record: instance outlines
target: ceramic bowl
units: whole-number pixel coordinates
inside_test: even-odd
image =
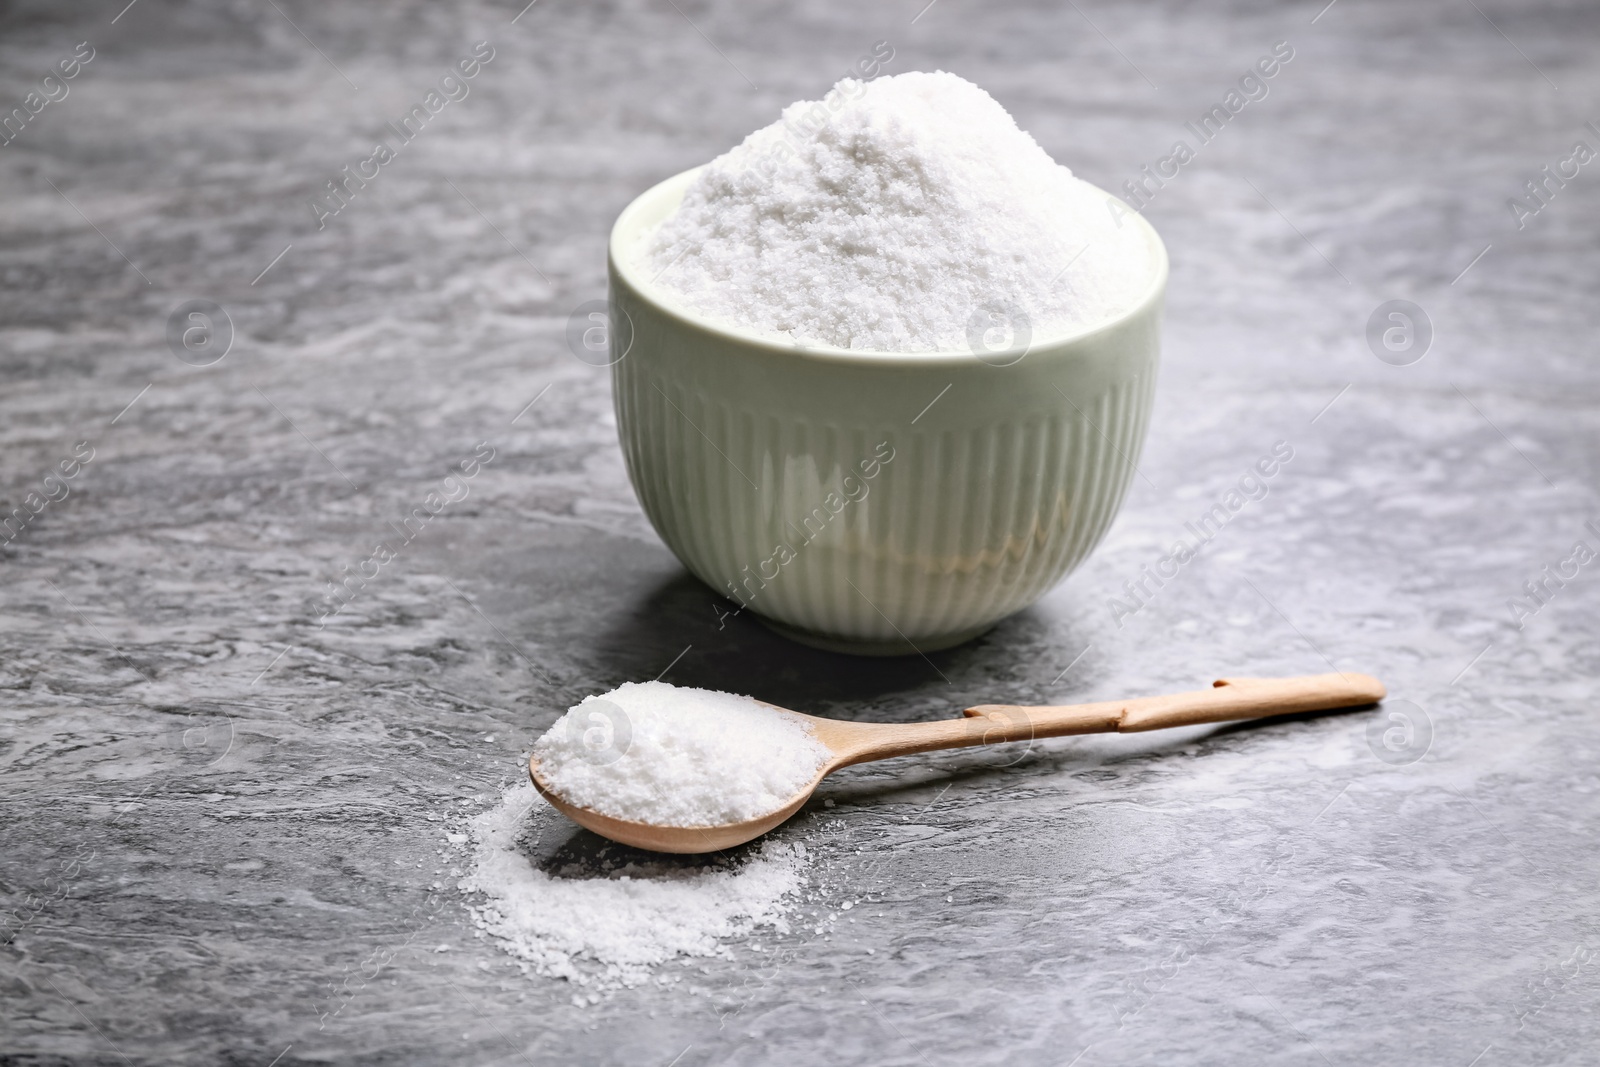
[[[1148,290],[1129,312],[1096,328],[1065,336],[1026,338],[996,311],[999,333],[975,319],[974,352],[875,353],[797,344],[744,331],[687,310],[633,261],[639,236],[673,211],[697,172],[692,169],[654,186],[623,210],[612,231],[609,252],[612,376],[619,434],[631,482],[656,531],[687,568],[718,593],[794,640],[835,651],[882,655],[932,651],[968,640],[1041,597],[1082,561],[1104,536],[1133,477],[1152,406],[1168,260],[1159,238],[1140,215],[1122,216],[1149,240],[1157,265]]]

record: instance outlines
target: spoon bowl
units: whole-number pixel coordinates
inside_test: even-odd
[[[1387,695],[1382,683],[1367,674],[1337,673],[1282,679],[1233,678],[1215,681],[1211,688],[1170,695],[1067,706],[980,705],[966,709],[961,719],[906,724],[862,723],[812,716],[771,705],[775,711],[801,719],[831,754],[813,779],[779,807],[755,818],[719,825],[673,826],[623,819],[570,803],[542,775],[536,757],[529,757],[530,778],[541,795],[573,822],[613,841],[643,849],[684,855],[714,852],[751,841],[782,824],[800,810],[824,778],[842,767],[903,755],[987,744],[1094,733],[1131,732],[1372,705]]]

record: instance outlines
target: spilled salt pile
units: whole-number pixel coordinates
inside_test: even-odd
[[[535,743],[533,750],[542,780],[564,799],[576,805],[619,818],[668,826],[707,826],[743,821],[778,809],[812,780],[831,754],[802,719],[743,696],[658,682],[630,683],[576,705]]]
[[[973,339],[997,323],[1036,339],[1096,326],[1133,307],[1152,285],[1158,255],[1121,204],[1056,163],[998,102],[976,85],[947,72],[909,72],[864,83],[845,78],[821,101],[801,101],[784,110],[781,118],[713,161],[694,179],[677,211],[640,240],[641,270],[693,311],[765,334],[808,343],[874,351],[976,351]]]
[[[784,918],[789,899],[802,888],[808,859],[804,846],[768,842],[749,851],[742,862],[668,859],[625,863],[598,871],[591,866],[541,871],[529,857],[543,821],[558,818],[529,783],[507,789],[497,806],[470,821],[475,850],[473,871],[458,884],[465,891],[483,894],[482,902],[472,906],[475,923],[532,973],[569,980],[593,992],[638,985],[650,979],[655,968],[677,957],[729,956],[726,942],[763,926],[789,932]]]

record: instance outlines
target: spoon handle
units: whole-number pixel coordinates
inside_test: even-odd
[[[986,705],[967,708],[965,716],[986,719],[990,725],[976,744],[1101,732],[1136,732],[1170,727],[1250,719],[1371,704],[1387,695],[1382,683],[1367,674],[1334,673],[1279,679],[1242,678],[1220,679],[1207,689],[1153,697],[1070,706],[1018,706]]]

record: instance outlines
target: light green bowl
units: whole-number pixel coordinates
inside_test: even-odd
[[[926,652],[965,642],[1041,597],[1085,558],[1107,531],[1135,471],[1153,399],[1168,258],[1157,234],[1138,214],[1122,217],[1147,237],[1158,264],[1148,291],[1131,312],[1097,328],[997,352],[896,354],[797,345],[714,322],[681,307],[633,261],[638,238],[675,209],[696,173],[692,169],[654,186],[625,208],[613,228],[609,252],[613,386],[620,440],[637,497],[662,539],[694,575],[783,634],[816,647],[871,656]]]

